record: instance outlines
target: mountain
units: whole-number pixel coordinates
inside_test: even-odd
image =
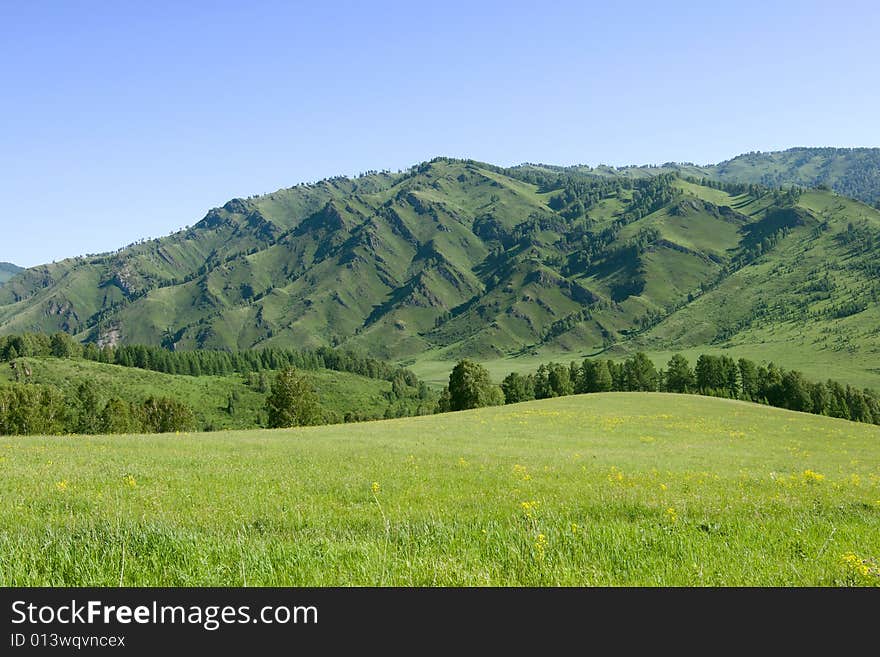
[[[826,187],[846,196],[876,206],[880,203],[880,148],[804,148],[800,147],[776,152],[754,152],[741,155],[715,165],[700,166],[688,163],[668,163],[658,166],[592,167],[574,167],[579,171],[603,176],[641,178],[669,172],[674,172],[687,176],[703,176],[724,182],[755,183],[770,187],[796,185],[808,188]]]
[[[24,269],[11,263],[4,262],[0,262],[0,286],[1,286],[14,276]]]
[[[505,168],[478,162],[438,158],[399,174],[382,173],[303,184],[263,196],[233,200],[211,211],[191,229],[100,256],[76,258],[28,269],[0,289],[0,333],[65,330],[89,341],[163,344],[174,348],[344,345],[378,357],[406,361],[425,358],[446,361],[466,356],[488,359],[547,351],[582,354],[611,348],[683,349],[698,345],[759,344],[775,331],[813,340],[810,349],[862,353],[880,351],[880,285],[874,249],[880,242],[880,211],[827,190],[805,192],[710,180],[696,170],[662,171],[638,175],[533,165]]]
[[[810,188],[825,186],[843,195],[874,205],[880,203],[880,148],[794,148],[782,152],[756,153],[742,155],[709,168],[710,176],[723,181],[754,182],[769,186],[794,184]]]

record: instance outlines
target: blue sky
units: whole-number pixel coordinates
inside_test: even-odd
[[[671,161],[716,162],[750,150],[775,150],[799,145],[880,146],[880,71],[877,44],[880,8],[876,2],[627,2],[454,2],[433,3],[395,2],[23,2],[0,0],[0,199],[0,260],[29,266],[69,256],[111,250],[142,237],[155,237],[200,220],[208,209],[236,196],[264,193],[302,181],[372,169],[399,169],[438,155],[470,157],[506,166],[522,162],[635,164]]]

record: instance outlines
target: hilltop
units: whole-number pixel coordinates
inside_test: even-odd
[[[534,357],[549,353],[579,356],[647,349],[656,353],[705,345],[721,348],[737,345],[754,356],[766,345],[796,341],[798,352],[825,353],[818,361],[857,369],[856,382],[874,383],[865,356],[880,352],[878,273],[873,251],[880,238],[880,211],[831,191],[770,188],[758,183],[718,182],[696,167],[639,174],[530,165],[504,168],[474,161],[439,158],[397,174],[386,172],[299,185],[266,195],[230,201],[184,231],[102,255],[76,258],[25,270],[0,289],[0,333],[63,330],[97,344],[132,343],[159,344],[176,349],[340,345],[397,362],[447,362],[467,355],[485,360]]]
[[[880,431],[878,427],[715,398],[651,393],[612,393],[570,397],[426,417],[300,429],[158,436],[20,437],[1,439],[4,503],[0,508],[0,586],[239,586],[451,586],[474,585],[813,586],[878,585],[877,536],[880,520]]]
[[[795,148],[779,152],[753,153],[742,155],[709,168],[709,175],[723,181],[754,182],[770,186],[792,184],[813,188],[824,186],[844,195],[876,206],[880,201],[880,148]]]
[[[798,147],[782,151],[762,152],[758,151],[740,155],[717,164],[705,165],[669,162],[662,165],[611,167],[574,167],[575,170],[606,176],[621,176],[635,178],[649,177],[666,172],[675,172],[690,176],[701,176],[724,182],[757,183],[766,186],[796,185],[808,188],[824,187],[874,206],[880,203],[880,148],[820,148]]]

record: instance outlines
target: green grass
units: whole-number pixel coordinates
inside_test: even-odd
[[[2,438],[0,451],[0,585],[404,585],[730,585],[793,586],[877,585],[880,525],[880,428],[713,398],[659,394],[619,393],[570,397],[438,416],[306,429],[161,436]]]

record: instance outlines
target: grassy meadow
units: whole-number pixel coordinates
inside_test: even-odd
[[[728,400],[654,393],[611,393],[569,397],[441,415],[311,428],[178,435],[0,438],[0,586],[143,585],[320,585],[649,585],[821,586],[880,585],[880,428]]]

